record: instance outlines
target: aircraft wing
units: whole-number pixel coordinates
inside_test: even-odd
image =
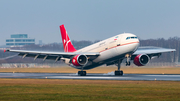
[[[132,58],[140,54],[146,54],[151,57],[158,56],[162,55],[161,54],[161,53],[168,52],[172,52],[177,51],[175,49],[171,49],[158,47],[148,46],[150,47],[139,47],[136,51],[135,53],[134,51]]]
[[[76,55],[81,54],[85,55],[89,58],[87,59],[92,59],[96,58],[101,54],[97,52],[86,52],[88,53],[84,52],[54,52],[50,51],[52,52],[48,51],[36,51],[20,50],[6,50],[3,52],[13,52],[18,53],[19,56],[23,56],[23,58],[26,57],[34,57],[34,60],[38,58],[40,58],[44,60],[49,59],[57,61],[61,59],[62,58],[69,58],[69,59]]]

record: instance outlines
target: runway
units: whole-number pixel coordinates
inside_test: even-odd
[[[0,73],[0,78],[22,78],[27,79],[25,78],[38,79],[79,79],[83,80],[81,79],[92,80],[150,80],[167,81],[180,81],[180,75],[176,74],[125,74],[122,76],[114,76],[114,74],[112,71],[111,73],[103,74],[92,74],[90,73],[86,75],[88,76],[79,76],[75,73]]]

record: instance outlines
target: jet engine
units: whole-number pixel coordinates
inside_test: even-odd
[[[72,58],[72,64],[76,66],[81,66],[86,65],[86,64],[88,61],[88,59],[86,55],[83,55],[79,54],[75,56]]]
[[[146,65],[149,61],[150,59],[148,55],[144,54],[139,54],[141,55],[137,55],[134,59],[134,64],[138,66],[142,66]]]

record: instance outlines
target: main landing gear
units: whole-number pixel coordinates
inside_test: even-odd
[[[114,72],[115,76],[122,76],[123,75],[123,71],[121,70],[120,69],[122,61],[122,59],[119,59],[117,64],[118,70],[117,70]],[[81,76],[86,76],[86,71],[83,71],[83,67],[82,66],[81,71],[78,71],[78,75]]]
[[[78,71],[78,75],[81,76],[86,76],[86,71]]]
[[[81,76],[86,76],[86,71],[83,71],[83,67],[81,67],[81,71],[78,71],[78,75]]]
[[[120,69],[122,61],[122,59],[119,59],[118,62],[117,67],[118,65],[118,70],[114,72],[115,76],[122,76],[123,75],[123,71],[121,70]]]

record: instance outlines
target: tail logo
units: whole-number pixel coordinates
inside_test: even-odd
[[[64,26],[65,25],[61,25],[60,27],[61,37],[62,35],[62,40],[64,48],[64,51],[67,52],[75,52],[76,50],[72,44],[70,39],[68,35]]]
[[[70,40],[66,42],[65,38],[64,41],[65,47],[64,47],[66,52],[68,52],[68,46],[69,42],[72,42]]]

